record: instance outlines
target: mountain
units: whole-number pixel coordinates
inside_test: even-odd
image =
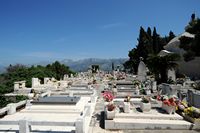
[[[77,72],[83,71],[87,71],[90,66],[91,68],[91,65],[96,64],[94,65],[99,65],[101,70],[110,71],[112,70],[112,63],[114,63],[115,69],[119,64],[119,66],[123,66],[123,63],[129,59],[124,58],[114,59],[105,59],[91,58],[87,58],[89,59],[84,59],[76,61],[71,60],[67,59],[61,61],[61,63],[62,63],[68,66],[73,70]]]
[[[6,71],[6,67],[2,65],[0,65],[0,73],[2,73]]]

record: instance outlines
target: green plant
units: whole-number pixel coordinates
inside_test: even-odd
[[[17,95],[16,98],[16,102],[23,101],[23,100],[27,100],[29,98],[27,96],[21,95]]]
[[[124,100],[124,102],[130,102],[131,96],[129,95],[127,95]]]
[[[136,85],[138,86],[142,83],[138,80],[134,80],[133,83],[133,85],[137,86]]]
[[[150,98],[145,96],[143,96],[141,102],[145,103],[149,103],[150,102]]]

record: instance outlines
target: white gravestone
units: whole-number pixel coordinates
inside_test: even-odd
[[[37,78],[32,78],[32,87],[36,87],[40,85],[39,79]]]
[[[176,81],[176,76],[175,71],[172,67],[172,69],[169,69],[168,72],[168,80],[170,78],[174,81]]]

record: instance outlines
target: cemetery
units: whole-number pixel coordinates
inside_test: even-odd
[[[44,83],[42,84],[38,78],[32,78],[32,88],[26,88],[25,81],[19,81],[14,83],[14,92],[6,94],[5,96],[15,96],[22,95],[27,96],[28,99],[15,103],[10,103],[5,107],[0,109],[0,131],[18,131],[22,133],[46,131],[53,132],[61,131],[64,132],[69,132],[84,133],[91,132],[92,127],[91,124],[96,114],[95,108],[98,104],[102,104],[101,112],[105,112],[101,119],[104,120],[104,130],[186,130],[200,130],[200,113],[199,106],[200,92],[193,89],[192,85],[195,83],[187,79],[182,83],[174,84],[164,83],[157,85],[157,83],[151,76],[147,75],[146,66],[142,60],[138,68],[138,75],[131,76],[118,71],[113,72],[113,74],[107,74],[102,72],[98,72],[94,74],[92,72],[82,73],[75,77],[64,76],[63,80],[58,81],[53,78],[44,78]],[[117,77],[122,75],[125,75],[123,79]]]
[[[198,63],[199,56],[197,43],[200,39],[199,32],[196,31],[195,26],[199,26],[200,20],[195,18],[195,14],[192,14],[190,23],[185,28],[185,32],[176,37],[171,31],[169,36],[161,37],[156,32],[155,26],[152,35],[150,26],[146,32],[141,26],[138,41],[138,45],[129,52],[129,58],[126,62],[114,64],[113,61],[109,62],[112,70],[101,70],[100,63],[91,64],[84,72],[73,72],[67,65],[57,62],[44,66],[34,66],[28,67],[21,65],[9,66],[6,73],[0,74],[0,80],[2,83],[0,90],[0,132],[35,133],[44,133],[48,132],[57,133],[99,133],[140,132],[166,132],[200,132],[200,98],[199,61]],[[184,68],[188,66],[194,66],[190,68]],[[159,46],[161,42],[162,46]]]

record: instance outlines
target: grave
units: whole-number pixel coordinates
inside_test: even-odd
[[[150,111],[148,112],[142,112],[139,107],[139,104],[141,100],[140,98],[131,98],[131,102],[130,103],[132,107],[131,106],[130,111],[129,113],[125,113],[120,111],[122,109],[116,109],[116,111],[114,119],[110,120],[105,119],[105,129],[114,130],[159,130],[190,130],[194,126],[193,124],[189,122],[184,120],[183,117],[175,113],[176,114],[168,114],[163,110],[161,109],[159,104],[154,101],[156,103],[151,103],[152,107]],[[114,99],[114,103],[119,102],[123,102],[123,99]],[[120,104],[122,103],[117,103]]]
[[[138,67],[138,71],[137,76],[139,77],[137,77],[139,81],[144,82],[146,79],[147,73],[147,69],[145,64],[142,60],[144,59],[141,57],[140,58],[140,62]]]
[[[57,95],[59,96],[52,96],[39,98],[39,99],[31,102],[34,104],[64,104],[68,105],[75,104],[80,100],[80,97],[72,96],[61,96]]]

